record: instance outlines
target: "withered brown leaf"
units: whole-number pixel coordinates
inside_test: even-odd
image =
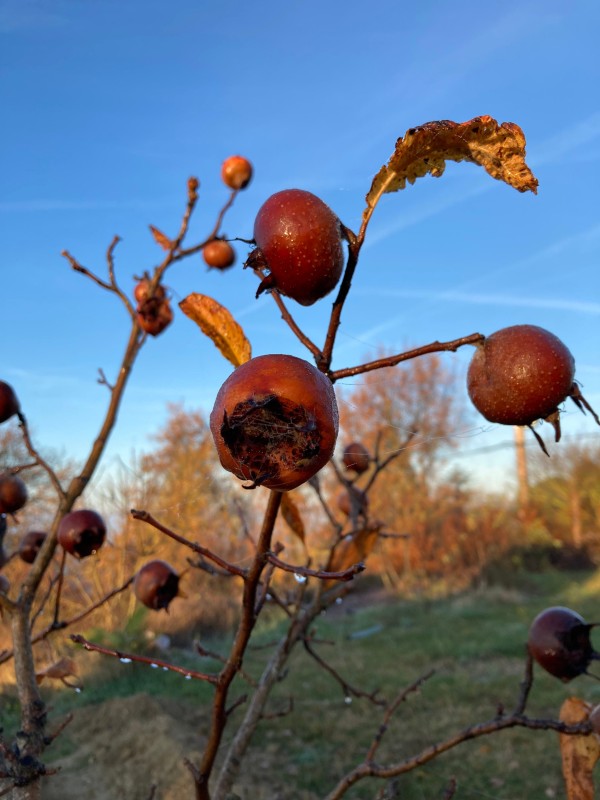
[[[305,527],[301,515],[295,502],[288,493],[283,493],[280,510],[283,518],[290,529],[300,540],[303,544],[305,541]]]
[[[589,735],[574,735],[560,734],[560,744],[563,774],[565,782],[567,800],[594,800],[594,791],[593,770],[600,756],[600,738],[596,733]],[[576,724],[584,721],[588,718],[591,708],[589,704],[577,697],[569,697],[562,703],[559,719],[568,724]]]
[[[149,228],[155,240],[164,250],[169,251],[171,248],[173,243],[168,237],[153,225],[149,225]]]
[[[61,680],[67,686],[71,688],[76,688],[81,686],[77,678],[77,667],[76,663],[72,658],[64,657],[59,660],[45,669],[36,673],[36,681],[39,685],[45,678]],[[67,680],[69,678],[75,678],[74,682]]]
[[[182,300],[179,305],[182,311],[200,327],[204,334],[210,338],[222,354],[226,358],[236,367],[251,359],[251,346],[242,328],[227,309],[211,297],[197,293],[192,293]]]
[[[345,537],[338,543],[333,551],[330,561],[327,567],[327,571],[332,572],[340,572],[345,570],[354,564],[366,561],[375,546],[381,529],[381,524],[366,526],[368,527],[355,531],[351,534]]]
[[[387,164],[382,167],[375,177],[366,198],[368,206],[365,216],[378,201],[382,194],[404,189],[407,182],[413,184],[417,178],[430,174],[439,178],[445,170],[446,161],[469,161],[484,167],[491,176],[508,184],[521,192],[530,191],[537,193],[538,182],[525,162],[525,137],[520,127],[512,122],[499,123],[487,114],[462,123],[446,120],[430,122],[408,130],[405,135],[397,140],[395,151]]]

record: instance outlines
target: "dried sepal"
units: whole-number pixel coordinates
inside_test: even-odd
[[[226,358],[236,367],[250,360],[251,356],[251,346],[242,328],[227,309],[212,298],[198,293],[192,293],[179,303],[181,310],[200,327],[203,333],[210,338],[222,354]]]
[[[530,191],[537,193],[538,182],[525,162],[525,137],[520,127],[514,123],[506,122],[500,124],[490,116],[486,115],[461,123],[446,120],[430,122],[408,130],[405,135],[397,140],[395,151],[387,164],[383,166],[375,177],[366,198],[369,210],[375,205],[383,193],[394,192],[405,188],[407,182],[411,184],[418,178],[429,174],[439,178],[445,170],[446,161],[469,161],[484,167],[491,176],[506,183],[521,192]]]

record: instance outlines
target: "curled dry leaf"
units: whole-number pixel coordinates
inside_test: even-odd
[[[329,563],[326,569],[330,572],[340,572],[359,562],[365,562],[372,551],[377,541],[382,526],[378,524],[366,527],[362,529],[355,531],[341,539],[334,549]]]
[[[43,670],[36,673],[36,681],[39,685],[45,678],[61,680],[67,686],[71,688],[81,688],[81,684],[77,678],[77,666],[75,660],[65,657]],[[68,678],[75,678],[75,681],[69,681]]]
[[[447,161],[469,161],[484,167],[491,176],[506,183],[521,192],[530,191],[537,193],[538,182],[525,162],[525,137],[520,127],[514,123],[506,122],[500,124],[491,117],[486,115],[461,123],[445,120],[428,123],[408,130],[405,135],[397,140],[395,151],[387,165],[383,166],[374,179],[366,198],[369,210],[375,205],[382,194],[404,189],[407,181],[411,184],[418,178],[430,173],[435,177],[442,176]]]
[[[152,225],[149,225],[150,230],[155,240],[164,250],[169,251],[172,246],[172,241],[164,234],[158,229]]]
[[[290,529],[300,540],[303,544],[305,541],[305,530],[302,518],[295,502],[288,493],[284,493],[282,498],[280,510],[284,520]]]
[[[242,328],[235,320],[229,311],[212,298],[198,293],[192,293],[179,303],[181,310],[200,327],[204,334],[210,338],[222,354],[226,358],[236,367],[250,360],[251,356],[251,346]]]
[[[594,800],[594,791],[593,770],[600,756],[600,738],[596,733],[589,735],[572,735],[560,734],[560,742],[563,776],[564,776],[567,800]],[[570,697],[562,703],[559,719],[568,724],[576,724],[587,720],[592,707],[580,698]]]

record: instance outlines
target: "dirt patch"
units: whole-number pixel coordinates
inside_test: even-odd
[[[54,762],[49,760],[49,766],[60,767],[60,773],[45,780],[43,794],[44,800],[64,800],[84,797],[89,800],[148,800],[153,784],[157,786],[155,800],[176,800],[193,797],[191,776],[183,764],[183,758],[197,759],[202,743],[202,720],[194,719],[189,708],[178,707],[177,703],[156,699],[146,694],[138,694],[127,698],[116,698],[101,704],[81,708],[61,736],[63,748],[76,748],[69,755]]]

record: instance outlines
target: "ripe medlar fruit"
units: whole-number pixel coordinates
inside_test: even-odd
[[[4,422],[14,415],[20,412],[20,408],[17,396],[12,387],[7,383],[3,381],[0,381],[0,423]]]
[[[579,614],[567,608],[558,606],[545,609],[532,622],[528,637],[528,648],[531,655],[547,672],[565,682],[585,673],[591,661],[600,658],[600,654],[594,652],[590,639],[590,632],[594,624],[587,624]]]
[[[154,610],[167,609],[171,601],[177,596],[180,578],[170,565],[161,560],[153,560],[144,565],[136,574],[134,581],[134,592],[139,601],[149,608]]]
[[[32,564],[35,560],[39,551],[47,536],[47,533],[38,531],[28,531],[21,540],[18,551],[19,556],[25,563]]]
[[[250,481],[249,489],[260,485],[279,491],[288,491],[300,485],[317,473],[332,456],[338,432],[338,410],[333,386],[327,377],[306,361],[290,355],[265,355],[254,358],[238,367],[229,377],[218,392],[210,418],[210,427],[222,466],[242,480]]]
[[[58,541],[65,551],[80,559],[96,553],[103,543],[106,535],[106,527],[103,519],[97,512],[87,509],[81,509],[67,513],[61,520],[58,529]]]
[[[369,452],[365,446],[359,442],[353,442],[345,446],[342,459],[346,469],[353,471],[359,474],[366,472],[369,468],[371,460]]]
[[[333,212],[322,200],[311,193],[303,190],[292,189],[279,192],[271,196],[258,211],[254,226],[254,236],[257,246],[250,254],[246,265],[255,268],[267,268],[270,273],[259,285],[257,296],[267,289],[275,290],[305,306],[311,305],[332,291],[340,279],[345,262],[342,244],[342,230],[340,221]]]
[[[221,176],[224,183],[231,189],[238,190],[246,188],[250,182],[253,174],[253,168],[251,162],[243,156],[237,155],[229,156],[222,164],[221,171]]]
[[[232,266],[235,262],[235,252],[230,243],[222,239],[214,239],[206,244],[202,251],[203,258],[205,262],[209,267],[223,270]]]
[[[14,513],[25,505],[28,498],[28,494],[26,485],[22,479],[17,475],[9,473],[3,473],[0,477],[0,514]]]
[[[514,325],[500,330],[486,338],[482,344],[478,346],[469,366],[467,378],[468,393],[474,405],[488,421],[509,425],[531,425],[540,418],[549,422],[554,426],[556,441],[560,440],[559,405],[570,396],[582,411],[587,409],[593,414],[596,421],[600,421],[580,392],[578,385],[574,382],[575,364],[572,354],[563,342],[547,330],[533,325]]]
[[[157,336],[166,329],[173,319],[173,312],[167,299],[160,299],[155,296],[146,300],[138,306],[137,313],[137,320],[140,327],[147,333],[153,336]]]

